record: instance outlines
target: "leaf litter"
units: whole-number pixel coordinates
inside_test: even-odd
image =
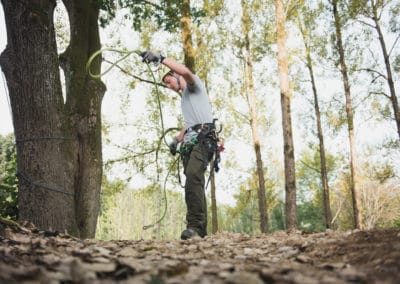
[[[202,284],[215,283],[249,284],[268,283],[336,283],[399,283],[400,275],[400,229],[378,229],[366,231],[357,230],[342,232],[328,230],[327,232],[308,234],[297,231],[289,233],[282,231],[267,234],[253,235],[234,233],[220,233],[200,239],[184,240],[126,240],[104,241],[91,239],[81,240],[66,234],[44,232],[34,228],[12,228],[3,226],[0,237],[0,283],[149,283],[153,284],[172,283],[198,283]]]

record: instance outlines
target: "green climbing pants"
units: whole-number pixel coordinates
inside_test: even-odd
[[[187,207],[187,213],[186,218],[187,224],[187,228],[195,230],[203,238],[207,233],[207,206],[205,192],[205,177],[204,175],[208,164],[212,157],[213,153],[209,146],[210,141],[207,139],[201,139],[198,144],[194,145],[191,151],[183,156],[184,173],[186,177],[185,190],[185,199]]]

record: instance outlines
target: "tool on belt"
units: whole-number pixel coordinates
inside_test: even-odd
[[[179,149],[176,151],[180,153],[182,158],[187,155],[189,155],[194,146],[201,141],[205,141],[204,145],[206,146],[209,153],[209,160],[211,160],[212,156],[215,155],[214,163],[213,167],[216,173],[219,171],[220,154],[224,149],[224,144],[223,140],[219,136],[222,130],[222,124],[217,132],[216,130],[215,121],[218,119],[214,119],[212,123],[197,124],[193,126],[188,128],[185,132],[184,140],[181,144]]]

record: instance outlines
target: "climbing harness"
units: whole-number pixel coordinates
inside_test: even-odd
[[[211,170],[210,168],[210,173],[205,189],[207,189],[211,176],[211,171],[219,172],[219,164],[221,160],[221,153],[224,149],[224,143],[223,138],[219,137],[222,130],[222,124],[217,132],[215,122],[219,119],[214,119],[212,123],[197,124],[193,126],[188,128],[185,133],[184,139],[179,148],[177,152],[179,152],[182,160],[189,156],[194,146],[200,142],[204,142],[204,144],[210,154],[209,159],[210,161],[214,155],[214,160],[213,165]],[[179,179],[180,182],[180,176]]]

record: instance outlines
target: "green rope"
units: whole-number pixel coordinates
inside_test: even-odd
[[[118,65],[118,63],[124,60],[132,54],[134,53],[140,56],[141,52],[140,50],[123,50],[112,48],[103,48],[93,53],[88,60],[86,65],[86,69],[88,73],[92,78],[96,79],[100,79],[104,75],[108,73],[111,69]],[[121,58],[111,64],[103,73],[97,74],[93,74],[90,67],[96,57],[100,55],[106,51],[109,51],[124,54]],[[151,68],[149,63],[146,63],[148,67],[150,73],[154,82],[156,92],[157,96],[157,101],[160,113],[160,119],[161,123],[162,133],[164,133],[164,122],[161,103],[160,95],[160,91],[158,87],[157,80],[154,74],[154,72]],[[165,135],[163,135],[164,141],[168,147],[168,144],[165,138]]]
[[[160,113],[160,120],[161,122],[162,134],[165,130],[164,125],[164,121],[163,116],[161,102],[160,96],[160,92],[158,86],[157,81],[155,77],[154,73],[149,64],[147,64],[149,70],[151,74],[155,84],[155,88],[157,96],[157,101]],[[165,138],[165,135],[163,134],[164,142],[168,147],[168,144]]]
[[[133,50],[129,51],[116,49],[112,48],[104,48],[99,50],[92,54],[88,61],[86,65],[86,69],[88,73],[91,77],[95,79],[99,79],[108,72],[120,62],[124,60],[132,54],[134,53],[140,56],[141,52],[138,50]],[[103,73],[97,74],[93,74],[90,69],[92,63],[94,59],[105,51],[109,51],[124,54],[121,58],[111,64]],[[166,145],[168,146],[168,144],[165,137],[168,132],[174,129],[172,127],[165,132],[164,121],[160,96],[160,91],[158,87],[157,80],[152,69],[151,70],[150,64],[147,63],[148,68],[154,82],[156,94],[157,94],[157,101],[160,113],[160,117],[162,132],[162,138],[159,140],[163,139]],[[153,227],[164,219],[166,215],[167,209],[168,204],[167,203],[166,184],[169,176],[173,168],[177,162],[179,158],[179,156],[171,165],[165,178],[163,187],[164,197],[165,202],[163,215],[154,223],[149,225],[143,226],[143,231]],[[158,160],[158,149],[156,155],[156,160]]]
[[[164,219],[166,215],[168,202],[167,201],[166,184],[169,176],[172,170],[177,162],[180,158],[181,157],[176,158],[170,167],[164,181],[163,190],[165,203],[164,201],[164,210],[163,214],[158,220],[153,223],[152,224],[143,226],[143,230],[146,230],[153,227],[158,224]]]
[[[107,73],[120,62],[124,60],[132,54],[134,53],[138,55],[142,54],[141,53],[140,50],[123,50],[111,48],[103,48],[93,53],[89,59],[88,60],[86,65],[86,69],[90,76],[95,79],[100,79],[102,75],[104,75]],[[92,63],[95,58],[105,52],[106,51],[116,52],[119,53],[124,54],[123,56],[116,61],[110,66],[102,73],[98,74],[93,74],[90,69]]]

